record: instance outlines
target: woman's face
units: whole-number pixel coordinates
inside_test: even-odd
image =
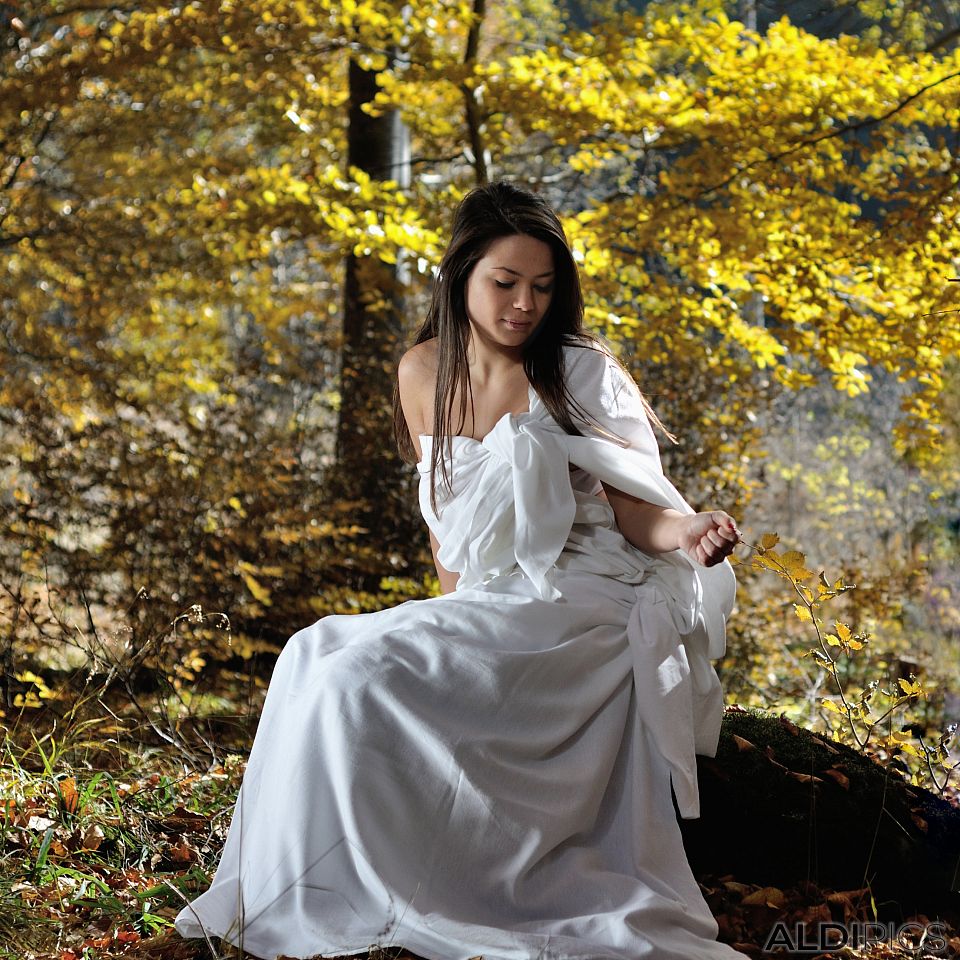
[[[554,282],[554,266],[552,250],[547,243],[527,235],[520,234],[503,237],[492,242],[484,256],[475,265],[466,282],[466,308],[472,336],[492,346],[520,346],[533,334],[542,320],[551,301]]]

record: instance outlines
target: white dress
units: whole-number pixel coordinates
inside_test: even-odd
[[[715,755],[723,706],[720,684],[710,660],[722,656],[735,583],[729,564],[700,568],[680,553],[650,557],[633,548],[619,532],[599,479],[645,500],[692,511],[661,471],[658,451],[635,385],[604,352],[565,346],[567,385],[576,400],[606,427],[633,443],[629,450],[600,435],[573,437],[562,432],[531,387],[529,413],[504,415],[484,440],[453,438],[453,495],[446,497],[439,476],[440,516],[429,505],[429,436],[423,436],[419,505],[441,545],[439,561],[461,575],[455,592],[371,613],[327,616],[291,637],[277,661],[222,858],[211,887],[177,916],[176,928],[183,936],[218,936],[261,958],[335,956],[400,945],[429,960],[641,960],[729,960],[746,956],[715,939],[718,929],[687,863],[671,797],[671,780],[682,817],[699,817],[695,753]]]

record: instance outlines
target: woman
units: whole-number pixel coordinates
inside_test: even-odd
[[[404,947],[429,960],[603,960],[718,960],[745,956],[716,940],[717,928],[686,861],[670,790],[683,817],[699,817],[695,753],[715,754],[723,697],[710,660],[721,656],[735,582],[725,558],[738,540],[735,523],[725,512],[694,513],[661,472],[651,412],[628,374],[600,344],[582,333],[582,298],[574,261],[558,218],[540,197],[501,182],[472,191],[459,206],[426,321],[399,366],[395,410],[399,449],[420,473],[420,504],[429,532],[444,595],[358,616],[329,616],[292,636],[278,659],[221,862],[211,888],[179,914],[176,928],[186,936],[219,936],[261,958],[350,955],[378,947]]]

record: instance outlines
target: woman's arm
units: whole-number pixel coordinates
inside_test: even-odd
[[[733,550],[739,541],[739,532],[732,517],[722,511],[686,514],[639,499],[606,483],[601,483],[614,512],[618,526],[625,539],[643,552],[653,554],[681,550],[698,563],[708,567],[722,562]]]
[[[418,347],[413,347],[405,353],[398,366],[398,385],[401,407],[419,460],[423,457],[419,435],[425,432],[424,403],[424,394],[431,381],[428,370],[418,352]],[[437,558],[440,546],[431,529],[429,532],[431,547],[442,593],[446,594],[454,591],[460,574],[445,570]]]

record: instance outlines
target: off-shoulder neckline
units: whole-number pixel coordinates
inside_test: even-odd
[[[534,404],[540,399],[532,384],[528,380],[528,409],[517,414],[508,411],[502,415],[490,430],[481,440],[467,435],[451,435],[451,441],[461,440],[480,445],[490,436],[503,420],[511,416],[528,416],[533,412]],[[422,440],[427,438],[432,444],[433,438],[433,434],[418,434],[418,438]]]
[[[510,416],[528,416],[533,413],[536,405],[540,404],[540,398],[532,384],[528,382],[528,410],[519,414],[505,413],[494,425],[482,439],[464,435],[454,435],[450,437],[451,441],[463,441],[469,444],[482,446],[487,438],[499,425],[505,419]],[[570,351],[576,350],[581,353],[587,351],[608,356],[606,349],[601,344],[600,349],[591,342],[585,342],[581,344],[564,344],[564,353],[569,361]],[[432,444],[434,438],[432,434],[417,434],[420,440],[426,439]],[[565,372],[568,378],[572,369],[568,366]],[[425,457],[418,461],[423,464]]]

